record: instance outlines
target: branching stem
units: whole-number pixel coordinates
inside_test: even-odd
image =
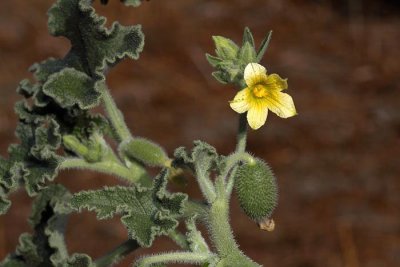
[[[251,267],[260,266],[243,254],[243,252],[239,248],[234,238],[231,226],[229,222],[229,205],[227,196],[223,187],[223,181],[222,177],[219,177],[216,182],[217,194],[217,199],[213,203],[210,209],[209,216],[209,226],[208,228],[210,232],[212,240],[217,250],[222,262],[221,266],[232,266]]]
[[[132,183],[142,182],[144,181],[143,177],[146,177],[147,175],[146,171],[142,168],[138,166],[139,167],[134,169],[132,168],[128,168],[124,166],[113,161],[105,161],[90,163],[83,159],[77,158],[65,158],[58,167],[62,170],[65,169],[86,169],[99,172],[117,176],[126,180]]]
[[[236,152],[238,153],[245,152],[246,148],[247,138],[247,121],[246,114],[244,113],[239,115],[239,124],[237,138]],[[235,167],[231,172],[230,176],[227,181],[226,192],[229,200],[230,195],[231,195],[234,183],[234,178],[236,171],[237,167]]]
[[[201,168],[202,166],[195,165],[195,169],[198,183],[201,190],[204,196],[208,203],[212,203],[215,200],[216,196],[215,189],[210,179],[206,173],[206,171]]]
[[[134,266],[141,267],[145,267],[152,266],[156,264],[164,263],[168,264],[169,263],[177,263],[194,264],[198,264],[205,263],[214,255],[206,253],[183,252],[169,252],[171,253],[166,253],[145,257],[139,260]]]
[[[113,127],[118,137],[120,142],[122,141],[131,139],[132,137],[131,133],[125,122],[123,115],[119,109],[117,107],[114,100],[109,91],[105,83],[102,83],[100,87],[101,88],[102,98],[106,112]]]
[[[121,244],[105,255],[95,261],[95,266],[98,267],[107,267],[112,265],[118,262],[123,258],[133,251],[140,247],[140,245],[134,240],[129,239]]]

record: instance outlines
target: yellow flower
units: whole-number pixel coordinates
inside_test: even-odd
[[[285,118],[291,117],[297,114],[292,97],[289,95],[280,91],[288,88],[287,79],[282,79],[279,75],[275,74],[267,75],[265,68],[259,64],[255,63],[249,63],[246,67],[244,73],[244,78],[248,87],[239,91],[230,103],[231,108],[238,113],[243,113],[247,111],[247,119],[250,126],[254,130],[258,129],[265,124],[267,118],[268,110],[270,110],[280,117]]]

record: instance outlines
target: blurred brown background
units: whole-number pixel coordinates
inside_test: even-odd
[[[341,266],[348,267],[379,267],[400,266],[400,49],[400,10],[398,1],[356,0],[209,0],[153,0],[145,3],[138,9],[127,9],[115,0],[111,4],[106,8],[96,4],[99,12],[112,20],[118,19],[125,24],[142,24],[146,37],[145,49],[138,62],[126,61],[111,71],[109,78],[110,88],[134,135],[146,136],[165,146],[170,154],[180,145],[190,146],[194,139],[204,140],[217,147],[221,153],[229,153],[234,149],[237,115],[228,107],[228,101],[235,95],[235,88],[218,84],[210,75],[212,70],[204,58],[204,52],[213,53],[212,35],[223,35],[239,42],[245,25],[251,28],[258,44],[270,29],[274,30],[272,41],[263,63],[268,70],[289,78],[289,93],[293,96],[299,115],[285,121],[270,113],[266,126],[249,134],[249,151],[269,162],[278,177],[280,189],[280,203],[274,215],[277,226],[273,233],[262,232],[240,212],[235,200],[232,209],[232,223],[241,247],[251,257],[266,266],[293,267]],[[14,132],[16,118],[13,112],[13,103],[20,98],[15,92],[18,81],[30,75],[26,70],[33,62],[42,60],[50,56],[61,57],[68,49],[68,41],[48,36],[45,15],[53,0],[0,0],[0,153],[5,156],[8,143],[15,141]],[[67,233],[67,241],[71,252],[85,252],[96,258],[126,238],[126,231],[117,220],[97,222],[93,213],[73,214]],[[31,231],[25,219],[29,216],[31,201],[23,191],[12,194],[13,205],[8,215],[0,217],[0,259],[15,249],[20,232]],[[121,182],[114,178],[87,172],[69,171],[57,179],[73,191],[97,188]],[[161,238],[156,241],[155,251],[178,249],[169,240]],[[134,253],[119,266],[129,266],[135,257],[155,250],[144,249]]]

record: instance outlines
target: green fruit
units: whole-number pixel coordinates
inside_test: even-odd
[[[270,217],[277,204],[278,196],[278,190],[275,177],[270,167],[263,161],[257,158],[253,164],[245,163],[238,167],[235,178],[235,187],[239,200],[240,205],[244,212],[253,220],[259,223]]]
[[[128,157],[128,159],[138,161],[146,165],[151,166],[155,166],[162,167],[167,166],[170,161],[167,154],[162,147],[155,143],[151,141],[144,138],[135,138],[127,142],[122,144],[121,151],[124,155]]]

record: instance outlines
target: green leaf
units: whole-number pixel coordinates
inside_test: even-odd
[[[247,27],[245,27],[243,35],[242,47],[243,46],[247,43],[249,43],[254,49],[255,45],[255,44],[253,36],[249,28]]]
[[[0,262],[0,266],[5,267],[30,267],[27,264],[20,260],[9,256],[4,259],[4,261]]]
[[[108,64],[113,64],[125,57],[137,59],[143,47],[143,35],[139,26],[123,26],[115,22],[109,30],[104,25],[106,21],[104,17],[97,15],[89,0],[59,0],[49,11],[49,19],[48,23],[50,33],[55,36],[63,36],[67,38],[71,41],[72,48],[68,55],[63,60],[65,64],[85,73],[92,78],[103,78],[102,73]]]
[[[130,6],[137,7],[141,4],[142,0],[121,0],[121,2],[123,2],[126,6]]]
[[[150,247],[155,237],[159,235],[164,235],[177,226],[178,222],[175,217],[183,213],[184,202],[187,197],[185,194],[177,193],[168,193],[165,188],[168,177],[168,171],[165,170],[155,179],[153,188],[127,187],[118,186],[114,187],[106,187],[102,190],[88,191],[80,192],[74,195],[69,204],[73,210],[77,210],[88,209],[96,212],[99,219],[103,219],[110,218],[117,214],[123,215],[121,220],[128,230],[131,238],[136,240],[141,246]]]
[[[196,226],[196,221],[195,223],[196,218],[197,217],[193,216],[186,221],[186,226],[188,231],[186,234],[187,240],[189,244],[189,247],[192,252],[209,253],[210,253],[210,250],[205,240],[202,235],[201,231],[198,230]]]
[[[68,255],[63,235],[66,227],[66,210],[60,205],[70,197],[68,191],[60,185],[52,185],[40,192],[33,203],[31,216],[29,220],[34,230],[33,234],[23,233],[19,239],[19,244],[14,254],[8,256],[4,262],[0,264],[2,266],[27,266],[31,267],[52,266],[65,266],[64,262],[68,259]]]
[[[55,155],[55,150],[59,148],[61,143],[61,136],[59,130],[59,124],[54,120],[52,119],[48,121],[46,126],[43,125],[35,129],[35,143],[32,147],[30,151],[32,155],[36,158],[40,160],[47,160],[51,161],[58,157]]]
[[[60,157],[56,155],[55,151],[58,149],[60,142],[60,137],[58,133],[58,124],[54,121],[50,120],[47,126],[43,125],[37,128],[28,124],[21,123],[17,126],[16,133],[17,137],[21,140],[21,144],[14,144],[9,147],[9,152],[10,156],[9,160],[11,166],[8,173],[15,180],[23,180],[27,191],[30,196],[32,196],[36,194],[38,190],[44,187],[44,183],[48,180],[53,180],[57,174],[56,170],[60,162]],[[46,137],[49,140],[46,142]]]
[[[39,255],[37,246],[34,242],[32,234],[24,233],[19,237],[19,245],[16,250],[16,255],[21,256],[23,256],[25,262],[31,266],[33,267],[36,266],[40,266],[40,264],[43,260],[43,258]]]
[[[92,261],[92,260],[89,255],[79,253],[75,253],[69,258],[65,266],[68,267],[95,267],[95,265]]]
[[[194,147],[190,153],[186,151],[184,147],[177,148],[174,153],[175,159],[173,164],[180,166],[186,166],[194,172],[199,171],[205,172],[205,175],[209,176],[210,171],[215,170],[219,172],[222,168],[223,160],[223,156],[219,156],[215,148],[208,144],[204,142],[198,140],[194,142]]]
[[[105,81],[104,73],[108,66],[113,66],[126,57],[136,59],[143,48],[144,40],[140,25],[132,26],[124,26],[115,22],[109,29],[105,27],[105,18],[96,14],[90,0],[58,0],[48,12],[49,16],[48,24],[50,33],[55,36],[62,36],[68,38],[71,44],[71,49],[63,59],[49,59],[33,65],[31,69],[39,83],[35,88],[30,88],[27,82],[23,83],[19,92],[25,96],[34,95],[35,105],[43,107],[52,104],[52,98],[61,107],[69,109],[76,104],[81,109],[89,109],[99,104],[101,95],[99,84]],[[138,1],[127,1],[131,5],[141,3]]]
[[[65,68],[61,71],[53,74],[49,77],[47,81],[43,86],[43,92],[47,95],[51,97],[63,108],[72,106],[76,104],[82,109],[88,109],[97,105],[98,105],[101,94],[95,90],[93,90],[94,85],[94,81],[90,77],[84,73],[76,70],[72,68]]]
[[[261,44],[259,49],[257,53],[256,62],[260,62],[264,55],[269,45],[269,43],[271,39],[272,35],[272,31],[269,31],[267,36],[264,39]]]
[[[7,197],[5,193],[1,187],[0,188],[0,215],[2,215],[6,213],[11,205],[11,201],[7,199]]]
[[[25,79],[21,81],[17,89],[17,93],[21,94],[22,95],[27,98],[32,96],[39,90],[39,86],[36,84],[32,84],[29,80]]]

